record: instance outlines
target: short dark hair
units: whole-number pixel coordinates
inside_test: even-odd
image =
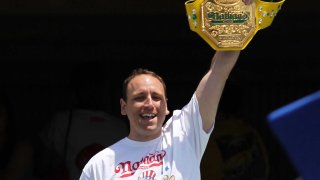
[[[123,81],[122,88],[122,97],[126,102],[127,98],[127,90],[129,82],[135,77],[139,75],[144,75],[142,74],[149,75],[150,75],[154,77],[160,81],[163,86],[165,95],[165,98],[167,98],[166,87],[166,85],[162,77],[160,76],[156,73],[147,69],[141,68],[136,68],[138,69],[134,69],[128,77]]]

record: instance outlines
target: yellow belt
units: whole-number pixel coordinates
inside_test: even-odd
[[[259,30],[270,26],[285,0],[282,0],[278,2],[268,2],[257,0],[250,5],[246,5],[240,0],[190,0],[185,3],[190,29],[200,35],[214,50],[241,50],[245,48]]]

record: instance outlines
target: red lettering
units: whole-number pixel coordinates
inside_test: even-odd
[[[118,173],[122,170],[121,174],[122,172],[122,174],[127,172],[127,171],[131,172],[132,171],[131,166],[131,161],[126,161],[128,162],[121,162],[116,166],[115,171],[117,173]],[[127,170],[126,168],[127,166]]]
[[[132,166],[133,171],[134,170],[137,170],[139,168],[140,164],[140,162],[135,162]]]
[[[121,177],[128,177],[134,175],[135,171],[139,169],[146,169],[157,166],[161,166],[163,163],[163,159],[166,155],[166,151],[162,150],[161,152],[157,151],[153,154],[150,153],[150,154],[144,157],[142,157],[140,161],[135,162],[132,164],[131,165],[131,161],[121,162],[115,167],[115,173],[120,173],[121,175]]]

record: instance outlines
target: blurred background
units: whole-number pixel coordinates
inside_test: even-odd
[[[32,162],[34,167],[29,173],[36,179],[44,179],[44,173],[37,169],[38,163],[37,152],[42,151],[38,137],[55,112],[73,109],[79,101],[76,97],[74,87],[84,86],[91,87],[90,82],[102,81],[106,83],[103,87],[105,91],[100,94],[102,102],[91,106],[91,109],[102,109],[113,116],[120,117],[119,99],[122,81],[135,67],[144,67],[155,71],[164,77],[167,83],[170,110],[178,109],[188,102],[200,79],[208,68],[214,51],[195,33],[189,29],[183,0],[172,1],[126,0],[121,1],[115,0],[104,1],[100,0],[85,1],[77,0],[1,0],[0,5],[0,86],[2,95],[10,105],[12,116],[12,131],[14,135],[10,142],[31,139]],[[297,173],[279,144],[270,131],[266,121],[266,115],[278,108],[319,89],[320,85],[319,34],[319,1],[313,0],[304,2],[296,0],[287,0],[271,26],[266,29],[259,31],[241,55],[239,60],[228,81],[221,102],[217,127],[217,136],[210,142],[203,161],[203,179],[293,179],[297,177]],[[241,148],[236,147],[231,150],[227,148],[225,134],[238,137],[254,136],[245,147],[240,141]],[[241,124],[236,126],[223,124],[228,119],[240,120]],[[89,90],[80,96],[89,98],[93,91]],[[95,76],[96,70],[102,73]],[[233,151],[227,155],[222,152]],[[5,162],[0,168],[5,169]]]

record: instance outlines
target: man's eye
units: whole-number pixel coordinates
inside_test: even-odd
[[[135,97],[134,100],[139,101],[143,101],[145,98],[141,96],[137,97]]]
[[[155,101],[160,101],[161,99],[162,98],[158,96],[154,96],[153,99]]]

